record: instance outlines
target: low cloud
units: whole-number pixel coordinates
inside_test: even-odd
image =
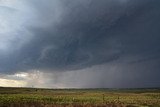
[[[131,82],[123,83],[133,75],[133,80],[129,80],[135,83],[136,79],[141,78],[142,83],[147,79],[154,82],[154,79],[158,73],[159,67],[158,65],[160,56],[160,42],[159,29],[160,25],[159,20],[160,16],[159,7],[160,2],[156,0],[140,0],[142,1],[134,0],[135,1],[127,0],[103,0],[99,1],[93,0],[74,0],[76,1],[68,0],[69,1],[61,0],[49,0],[45,1],[41,0],[25,0],[20,2],[19,0],[9,1],[0,0],[0,22],[3,22],[0,26],[0,35],[0,71],[2,75],[12,75],[21,72],[29,73],[26,78],[31,78],[32,83],[37,84],[49,84],[45,86],[47,87],[53,83],[50,81],[57,81],[57,87],[75,87],[127,87]],[[42,79],[45,83],[39,83],[31,77],[29,76],[30,71],[39,71],[51,79],[47,80]],[[147,83],[142,86],[151,86],[153,85]],[[80,75],[78,80],[74,80],[74,75],[77,79],[79,74]],[[51,77],[60,78],[55,80]],[[160,83],[155,83],[153,86],[155,86]],[[24,80],[30,84],[29,80]],[[84,76],[83,80],[79,79]],[[94,78],[97,74],[98,78]],[[91,81],[95,81],[93,85]],[[74,86],[80,82],[78,86]],[[58,77],[53,76],[58,74]],[[101,71],[98,69],[104,69]],[[69,81],[66,83],[63,81]],[[130,87],[136,87],[136,85]],[[56,87],[55,85],[50,87]],[[137,85],[137,87],[141,85]],[[21,79],[25,78],[18,78]]]

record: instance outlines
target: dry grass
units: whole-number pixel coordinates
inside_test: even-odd
[[[23,88],[0,88],[0,107],[160,107],[160,90],[158,89],[149,89],[121,90],[98,89],[47,89],[43,89]]]

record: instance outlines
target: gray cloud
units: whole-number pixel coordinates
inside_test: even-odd
[[[119,81],[121,76],[126,78],[121,80],[121,83],[135,74],[134,78],[140,79],[143,74],[151,80],[158,74],[159,67],[158,64],[160,56],[160,30],[159,32],[160,24],[159,20],[160,18],[160,8],[159,6],[160,2],[156,0],[133,0],[135,1],[127,0],[99,0],[101,1],[93,0],[49,0],[45,1],[41,0],[30,0],[24,2],[22,7],[18,5],[17,12],[19,18],[24,14],[20,24],[13,23],[13,26],[19,26],[14,29],[15,35],[11,32],[3,33],[3,35],[10,35],[10,41],[4,42],[9,46],[5,48],[5,51],[0,52],[0,73],[13,73],[21,71],[38,70],[51,72],[66,71],[76,71],[85,70],[89,74],[87,69],[90,67],[109,64],[109,65],[113,63],[118,66],[118,69],[107,71],[108,68],[104,68],[101,72],[94,70],[98,73],[93,73],[92,76],[99,75],[99,77],[97,82],[89,87],[104,87],[112,83],[104,82],[107,74],[117,72],[118,77],[113,80],[109,78],[107,81]],[[6,40],[3,37],[0,42]],[[119,82],[114,84],[118,86]],[[142,81],[146,79],[145,76]],[[132,86],[136,88],[136,85]],[[86,85],[81,87],[87,87]]]

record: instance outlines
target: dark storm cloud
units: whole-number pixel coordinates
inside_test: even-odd
[[[160,29],[160,8],[159,6],[160,2],[156,0],[140,0],[142,1],[134,0],[99,0],[101,1],[93,0],[66,0],[68,1],[63,0],[57,1],[58,0],[50,1],[36,1],[29,1],[31,7],[35,9],[37,16],[37,20],[25,28],[34,36],[28,42],[22,45],[20,49],[5,54],[0,56],[0,72],[9,72],[26,71],[34,69],[42,70],[57,71],[63,71],[83,69],[90,67],[94,65],[98,65],[108,63],[115,61],[123,63],[129,63],[131,64],[144,62],[155,58],[159,60],[160,56]],[[160,68],[157,67],[152,70],[159,70]],[[141,67],[138,67],[138,73]]]

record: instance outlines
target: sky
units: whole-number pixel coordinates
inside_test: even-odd
[[[160,9],[160,0],[0,0],[0,86],[5,87],[29,87],[52,88],[137,88],[160,87]]]

